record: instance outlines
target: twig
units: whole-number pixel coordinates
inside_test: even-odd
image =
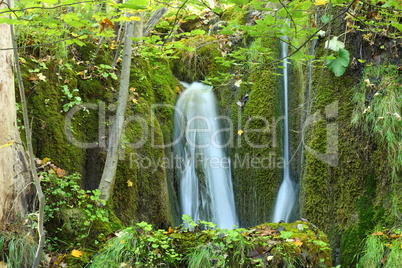
[[[171,29],[169,33],[165,39],[166,40],[170,39],[169,38],[172,34],[174,30],[174,26],[175,26],[179,18],[178,19],[178,15],[180,12],[182,10],[189,0],[185,0],[181,6],[180,6],[175,15],[175,20]],[[162,44],[165,45],[165,44],[166,43]]]
[[[68,4],[58,5],[60,6],[48,7],[33,7],[18,9],[11,9],[10,5],[8,3],[7,5],[9,10],[7,11],[0,12],[0,15],[6,13],[12,12],[13,13],[27,10],[36,9],[43,9],[47,10],[56,9],[60,7],[75,5],[85,3],[92,3],[96,1],[83,1],[81,2],[77,2]]]

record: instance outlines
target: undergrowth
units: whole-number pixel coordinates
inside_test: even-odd
[[[0,266],[3,267],[1,262],[7,263],[7,268],[13,268],[30,267],[34,261],[37,248],[37,244],[33,240],[33,239],[29,234],[23,235],[19,234],[7,233],[7,235],[0,232]]]
[[[364,247],[364,253],[359,262],[357,266],[359,268],[378,268],[376,267],[393,268],[400,267],[402,260],[402,238],[401,236],[402,232],[402,228],[395,228],[391,229],[387,229],[372,234],[367,237]]]

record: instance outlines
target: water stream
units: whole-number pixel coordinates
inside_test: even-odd
[[[292,181],[290,176],[289,153],[289,126],[288,119],[289,121],[288,110],[288,65],[289,63],[286,57],[288,54],[288,43],[281,41],[281,58],[284,58],[282,63],[283,71],[283,80],[284,102],[284,113],[283,148],[284,167],[283,176],[283,180],[278,193],[274,210],[274,214],[271,222],[277,222],[282,220],[288,222],[291,218],[294,205],[296,201],[296,195],[294,182]]]
[[[238,227],[238,220],[236,215],[229,159],[226,155],[223,142],[222,131],[219,126],[219,118],[217,110],[215,97],[211,87],[201,83],[195,82],[191,84],[183,83],[186,89],[179,98],[176,105],[174,134],[175,146],[174,144],[175,159],[178,163],[178,172],[180,192],[180,202],[182,214],[190,215],[195,222],[200,219],[215,223],[220,228],[233,228],[234,225]]]

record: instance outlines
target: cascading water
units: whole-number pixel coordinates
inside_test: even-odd
[[[287,57],[288,51],[288,47],[287,42],[281,41],[281,58],[283,58],[282,66],[283,68],[283,79],[284,101],[284,108],[285,112],[284,119],[283,153],[284,163],[284,175],[283,180],[278,193],[275,206],[274,213],[272,221],[277,222],[282,220],[286,222],[290,220],[293,208],[296,201],[295,185],[294,184],[290,177],[289,154],[289,137],[288,114],[288,62]]]
[[[182,214],[189,215],[196,221],[200,219],[215,223],[220,228],[232,228],[238,224],[235,207],[230,167],[230,162],[224,150],[222,131],[219,127],[219,117],[217,112],[215,96],[212,91],[212,87],[206,85],[198,82],[191,83],[193,84],[182,83],[186,88],[178,100],[175,108],[174,147],[175,159],[178,163],[178,175],[180,182],[180,201]]]

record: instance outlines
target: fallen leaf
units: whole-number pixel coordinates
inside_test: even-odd
[[[297,240],[293,242],[291,242],[299,247],[301,247],[303,244],[304,243],[299,240]]]
[[[269,263],[272,259],[273,261],[274,256],[270,255],[272,256],[269,256],[268,255],[267,260]]]
[[[30,81],[35,81],[39,80],[39,79],[35,73],[31,73],[29,80]]]
[[[49,162],[51,159],[46,157],[47,158],[42,159],[42,165],[43,165]]]
[[[66,173],[66,171],[60,168],[56,168],[56,170],[55,170],[58,177],[64,177]]]
[[[83,254],[83,252],[78,250],[74,250],[76,249],[72,250],[71,255],[75,257],[80,258]]]
[[[380,231],[380,232],[373,233],[372,235],[375,236],[380,236],[384,235],[384,233]]]
[[[0,146],[0,148],[2,148],[10,146],[16,141],[14,140],[13,140],[9,141],[9,142],[5,144]]]
[[[132,99],[132,101],[134,104],[138,104],[138,103],[137,99]]]
[[[132,187],[133,186],[133,182],[131,180],[127,180],[127,183],[128,187]]]
[[[41,73],[38,73],[38,79],[42,81],[46,81],[46,76]]]
[[[238,130],[237,134],[240,136],[245,132],[242,130]]]

